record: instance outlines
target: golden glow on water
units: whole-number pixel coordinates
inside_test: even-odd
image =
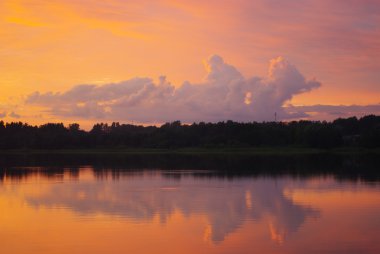
[[[246,204],[247,209],[250,209],[248,210],[252,209],[252,199],[251,194],[249,190],[247,190],[245,194]]]
[[[275,226],[271,223],[269,225],[271,235],[271,239],[276,242],[280,244],[283,244],[284,243],[285,233],[284,231],[280,232],[278,232]]]
[[[95,173],[92,168],[87,167],[74,174],[67,170],[62,174],[48,175],[42,171],[32,171],[21,178],[4,176],[0,185],[0,227],[1,253],[254,253],[303,253],[307,250],[317,253],[325,253],[329,251],[336,253],[345,253],[350,250],[356,250],[360,253],[378,253],[380,246],[377,237],[380,232],[380,223],[378,215],[380,211],[380,190],[378,186],[352,182],[337,182],[332,178],[314,178],[299,180],[288,178],[275,179],[261,178],[239,178],[231,180],[220,178],[196,178],[189,175],[179,178],[166,177],[161,171],[143,171],[132,173],[121,173],[117,178],[113,172]]]

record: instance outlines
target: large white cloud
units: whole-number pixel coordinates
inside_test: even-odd
[[[164,76],[160,77],[158,83],[149,78],[136,78],[121,82],[102,85],[78,85],[67,91],[54,93],[53,92],[43,93],[35,92],[27,97],[26,103],[46,107],[50,114],[61,117],[72,117],[90,119],[118,120],[145,122],[162,122],[178,120],[185,122],[214,121],[232,120],[241,121],[252,121],[273,120],[275,111],[280,119],[293,118],[292,114],[284,110],[284,104],[292,99],[294,95],[305,93],[322,85],[317,80],[306,80],[297,68],[281,57],[271,60],[268,75],[264,77],[245,78],[235,67],[226,63],[220,56],[214,55],[206,62],[207,76],[203,83],[197,84],[185,82],[178,88],[168,82]]]

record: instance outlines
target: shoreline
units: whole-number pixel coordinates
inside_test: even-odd
[[[99,154],[110,155],[114,154],[121,155],[142,155],[147,154],[158,155],[162,154],[205,155],[209,154],[212,155],[222,155],[226,154],[247,155],[306,155],[329,154],[337,154],[335,155],[344,154],[348,155],[363,154],[380,154],[380,149],[344,147],[329,149],[302,148],[292,147],[260,147],[258,148],[182,148],[170,149],[136,148],[103,148],[81,149],[52,149],[48,150],[44,149],[20,149],[0,150],[0,155],[43,155],[54,154],[77,155],[86,155]]]

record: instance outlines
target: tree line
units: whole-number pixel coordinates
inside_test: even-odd
[[[110,124],[104,123],[96,123],[90,131],[82,130],[77,122],[66,126],[62,123],[51,123],[35,126],[20,122],[14,122],[6,123],[0,120],[0,149],[4,150],[11,149],[51,149],[126,148],[203,148],[248,147],[264,147],[293,146],[317,148],[330,148],[346,146],[375,148],[380,146],[380,116],[369,115],[361,118],[352,117],[343,119],[339,118],[331,122],[321,121],[307,121],[303,120],[287,122],[251,122],[245,123],[230,121],[211,123],[202,122],[190,124],[182,124],[179,120],[159,126],[148,126],[114,123]]]

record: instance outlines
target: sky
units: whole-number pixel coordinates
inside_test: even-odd
[[[376,0],[213,0],[206,1],[198,0],[175,1],[168,0],[1,0],[0,6],[0,119],[7,121],[22,121],[34,124],[50,122],[77,122],[86,128],[97,122],[120,122],[154,124],[178,120],[187,123],[205,121],[224,121],[230,119],[238,121],[272,121],[276,112],[278,119],[284,121],[301,119],[320,120],[331,120],[339,117],[360,116],[380,113],[380,2]]]

